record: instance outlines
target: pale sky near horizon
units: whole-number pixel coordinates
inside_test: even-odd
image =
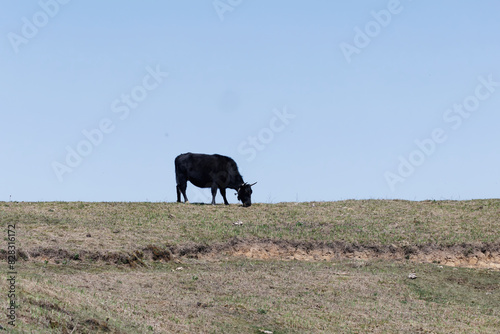
[[[0,18],[1,53],[0,126],[0,153],[3,159],[0,177],[0,201],[176,201],[174,158],[184,152],[217,153],[234,158],[245,181],[255,183],[253,202],[328,201],[347,199],[463,199],[500,197],[500,130],[500,2],[492,0],[479,1],[301,1],[227,0],[185,1],[97,1],[42,0],[4,2]],[[192,202],[210,202],[209,190],[200,191],[188,183],[188,196]],[[237,203],[234,191],[228,191],[229,203]]]

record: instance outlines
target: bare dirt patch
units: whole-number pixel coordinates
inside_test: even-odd
[[[324,261],[336,261],[344,259],[374,260],[379,259],[400,261],[408,260],[420,263],[432,263],[455,267],[482,268],[500,270],[500,243],[487,244],[483,243],[446,246],[430,244],[426,245],[367,245],[347,243],[342,241],[332,242],[289,241],[285,240],[261,239],[246,239],[234,238],[227,242],[208,245],[196,243],[172,246],[158,246],[152,245],[136,250],[125,252],[86,251],[70,252],[64,249],[46,248],[38,248],[26,251],[20,249],[18,257],[23,260],[42,261],[59,264],[69,261],[82,261],[101,262],[118,265],[141,266],[147,266],[146,261],[162,261],[166,262],[174,260],[180,261],[184,258],[196,258],[216,261],[230,257],[241,257],[262,260],[281,260],[288,261],[292,260],[317,262]],[[0,258],[6,257],[6,254],[0,254]]]
[[[185,248],[183,252],[187,255],[200,256],[204,258],[210,258],[224,256],[233,256],[264,260],[271,259],[309,261],[332,261],[344,259],[355,259],[370,260],[375,259],[398,260],[409,260],[421,263],[433,263],[456,267],[483,268],[500,270],[500,244],[478,244],[474,245],[468,244],[454,245],[449,247],[436,245],[410,246],[399,246],[393,245],[385,246],[350,244],[340,242],[328,243],[302,242],[266,240],[246,240],[234,239],[228,243],[216,245],[201,252],[187,252]]]

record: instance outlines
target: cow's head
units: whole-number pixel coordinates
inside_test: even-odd
[[[238,199],[242,202],[244,207],[247,207],[251,205],[251,197],[252,191],[251,186],[255,185],[258,182],[251,184],[244,183],[238,188],[237,193]]]

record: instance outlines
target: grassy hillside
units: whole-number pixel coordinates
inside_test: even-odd
[[[74,250],[78,249],[111,251],[130,250],[150,244],[184,244],[190,242],[207,244],[226,241],[234,237],[243,238],[267,238],[284,240],[329,241],[344,241],[348,243],[375,244],[421,245],[426,244],[451,245],[463,243],[490,243],[499,241],[500,219],[500,200],[450,201],[430,201],[422,202],[369,200],[365,201],[352,201],[304,203],[256,204],[246,209],[236,205],[225,206],[167,203],[92,203],[70,202],[30,203],[0,203],[2,221],[17,221],[23,234],[22,241],[26,249],[37,247],[56,247]],[[243,224],[233,225],[240,220]]]
[[[500,271],[479,268],[500,268],[500,200],[448,201],[432,201],[418,202],[369,200],[305,203],[256,204],[250,207],[167,203],[91,203],[71,202],[27,203],[0,203],[0,218],[3,226],[16,223],[16,246],[20,254],[16,264],[18,305],[15,332],[80,333],[109,332],[132,333],[237,333],[261,333],[265,330],[277,333],[330,332],[461,332],[496,333],[500,325]],[[5,232],[0,256],[6,260],[7,236]],[[467,265],[477,269],[448,267],[442,265]],[[1,279],[1,291],[8,291],[6,280]],[[408,273],[416,273],[417,279],[408,279]],[[0,325],[12,329],[3,318]]]

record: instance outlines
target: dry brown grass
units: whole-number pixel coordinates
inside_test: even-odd
[[[101,332],[134,333],[258,333],[262,329],[277,333],[363,333],[368,332],[449,333],[496,333],[500,325],[500,271],[444,267],[437,262],[449,255],[469,261],[494,261],[500,247],[500,200],[418,202],[369,200],[336,202],[260,204],[247,208],[232,206],[188,205],[173,203],[0,203],[0,219],[3,225],[16,222],[17,246],[26,260],[18,260],[19,301],[17,333],[88,333]],[[435,264],[418,264],[418,255]],[[407,279],[409,272],[416,272],[418,279]],[[6,292],[6,281],[1,279],[0,289]],[[436,252],[443,252],[441,259],[431,256]],[[7,243],[2,239],[2,250]]]
[[[498,273],[481,270],[443,268],[433,265],[352,260],[333,263],[238,260],[210,262],[199,260],[187,260],[182,263],[155,264],[148,268],[132,269],[127,267],[74,265],[59,266],[31,263],[21,269],[22,275],[19,328],[24,332],[68,333],[76,327],[78,333],[106,332],[141,333],[258,333],[260,329],[280,333],[391,332],[426,333],[496,333],[500,324]],[[417,272],[417,280],[407,279],[408,272]]]
[[[13,220],[18,222],[25,248],[54,248],[115,251],[131,251],[150,244],[180,245],[190,242],[210,244],[216,242],[224,242],[234,237],[245,238],[249,237],[299,241],[339,241],[369,245],[421,245],[426,244],[449,245],[499,242],[500,224],[500,200],[450,201],[430,201],[420,202],[377,200],[355,201],[303,203],[257,204],[249,208],[237,206],[188,205],[173,203],[82,203],[78,202],[34,203],[0,203],[1,212],[0,216],[3,221]],[[232,225],[241,220],[243,225]]]

